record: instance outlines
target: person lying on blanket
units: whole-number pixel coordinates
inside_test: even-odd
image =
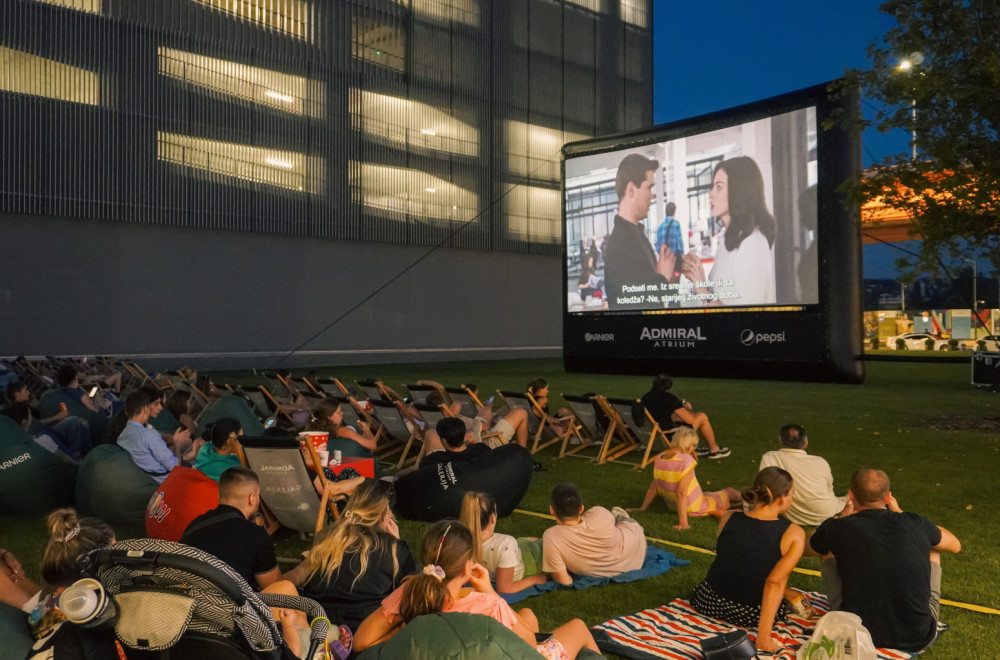
[[[791,607],[784,598],[798,599],[798,592],[786,589],[787,580],[792,570],[802,556],[805,544],[805,534],[802,528],[780,517],[791,506],[793,489],[792,477],[786,470],[768,466],[757,475],[751,487],[742,491],[742,498],[750,507],[750,512],[730,511],[721,515],[717,537],[716,557],[706,577],[695,589],[691,599],[692,606],[701,613],[738,626],[757,630],[756,645],[759,650],[774,653],[780,645],[772,636],[772,627],[776,619],[783,620]]]

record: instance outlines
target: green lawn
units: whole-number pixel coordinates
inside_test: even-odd
[[[831,463],[838,492],[845,492],[850,474],[860,465],[886,469],[893,481],[893,492],[903,509],[919,512],[957,535],[964,545],[960,555],[944,557],[943,599],[1000,609],[1000,556],[989,539],[998,529],[992,505],[1000,500],[1000,488],[996,475],[1000,460],[1000,397],[969,385],[969,364],[871,362],[865,384],[857,386],[739,380],[677,379],[675,391],[709,414],[721,444],[731,447],[733,456],[719,461],[702,461],[697,472],[705,489],[746,486],[754,476],[761,454],[777,446],[777,430],[785,423],[797,422],[809,429],[811,453],[822,455]],[[612,396],[639,396],[648,388],[649,377],[566,374],[558,360],[352,367],[320,370],[321,375],[335,374],[345,381],[376,376],[395,388],[424,376],[453,386],[472,380],[483,390],[520,389],[533,377],[544,376],[552,383],[553,406],[558,405],[558,394],[596,392]],[[712,556],[667,545],[667,549],[693,563],[665,575],[638,583],[571,592],[554,592],[523,602],[537,613],[544,629],[576,616],[591,624],[688,595],[706,572]],[[555,451],[548,450],[539,456],[548,471],[537,473],[520,509],[547,514],[547,495],[558,481],[570,480],[580,487],[587,505],[638,506],[651,476],[651,466],[641,475],[623,465],[597,466],[581,459],[554,459]],[[925,657],[930,658],[1000,658],[1000,617],[944,605],[941,618],[953,627]],[[674,518],[660,502],[638,517],[650,537],[710,549],[714,546],[714,519],[693,519],[691,531],[673,531]],[[34,573],[45,530],[40,522],[0,518],[0,541],[24,559]],[[538,517],[518,513],[500,522],[499,531],[517,536],[538,535],[551,523]],[[293,558],[309,545],[291,534],[279,539],[279,556]],[[819,578],[793,573],[792,587],[820,589]],[[405,522],[400,527],[413,548],[424,526]],[[212,374],[217,382],[252,382],[245,372]],[[815,559],[804,559],[801,567],[817,569]],[[118,530],[122,538],[142,530]]]

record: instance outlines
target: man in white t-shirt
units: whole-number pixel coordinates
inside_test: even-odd
[[[558,523],[544,532],[542,570],[554,580],[565,585],[572,584],[572,574],[605,577],[613,577],[625,572],[641,568],[645,559],[646,541],[641,525],[617,507],[614,513],[600,506],[593,507],[585,512],[580,493],[572,483],[560,483],[551,494],[550,511]]]
[[[847,496],[837,497],[833,489],[833,476],[829,465],[825,459],[807,454],[808,439],[804,428],[797,424],[790,424],[783,427],[779,433],[781,449],[766,453],[761,460],[760,469],[773,466],[779,467],[787,471],[792,475],[794,486],[792,504],[784,516],[796,525],[815,526],[835,515],[841,513],[847,503]]]

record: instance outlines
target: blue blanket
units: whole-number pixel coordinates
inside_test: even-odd
[[[515,593],[501,595],[508,604],[512,604],[530,597],[558,589],[568,589],[581,590],[596,586],[603,586],[612,582],[619,583],[632,582],[666,573],[673,567],[689,565],[689,561],[675,557],[671,552],[649,545],[647,548],[645,558],[641,568],[623,573],[613,577],[600,577],[583,575],[575,576],[572,585],[564,585],[552,580],[539,585],[536,585]]]

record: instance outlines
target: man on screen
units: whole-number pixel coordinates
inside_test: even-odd
[[[663,308],[663,303],[659,302],[666,293],[660,285],[679,279],[675,270],[676,257],[665,244],[656,253],[645,235],[645,228],[640,222],[646,218],[653,198],[654,175],[659,166],[658,161],[638,154],[630,154],[621,161],[616,176],[615,189],[619,199],[619,210],[607,244],[605,256],[605,279],[609,310]]]

